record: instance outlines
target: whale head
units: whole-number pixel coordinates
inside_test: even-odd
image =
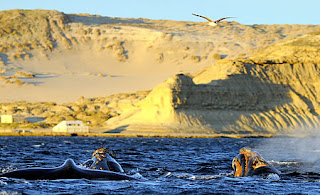
[[[234,158],[232,162],[232,167],[234,171],[234,176],[237,177],[241,177],[257,175],[265,175],[273,173],[274,174],[280,174],[280,172],[269,164],[260,154],[247,147],[243,147],[245,148],[241,148],[239,154],[235,157]]]
[[[93,164],[89,167],[92,169],[107,170],[117,172],[124,172],[124,171],[120,165],[114,158],[116,157],[115,152],[104,147],[102,148],[98,148],[92,155]]]

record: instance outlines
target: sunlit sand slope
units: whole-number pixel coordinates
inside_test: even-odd
[[[40,10],[9,10],[0,12],[0,66],[1,70],[0,89],[0,102],[7,102],[20,100],[35,101],[51,101],[60,103],[73,102],[82,96],[89,97],[107,96],[114,93],[131,92],[139,90],[150,90],[158,84],[174,74],[198,71],[217,62],[221,58],[230,59],[249,56],[256,51],[277,41],[299,36],[304,33],[316,30],[320,26],[306,25],[242,25],[235,22],[224,22],[221,27],[210,27],[204,22],[177,21],[103,17],[94,15],[73,15],[56,11]]]

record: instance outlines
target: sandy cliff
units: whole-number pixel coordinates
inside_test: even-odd
[[[300,133],[315,133],[320,124],[319,118],[320,110],[320,90],[319,45],[320,41],[318,33],[311,33],[299,38],[279,43],[264,49],[260,52],[247,59],[223,60],[193,75],[185,75],[181,74],[173,76],[153,89],[147,97],[136,105],[136,109],[131,109],[119,116],[108,120],[106,124],[112,131],[125,132],[134,132],[138,130],[146,133],[170,131],[176,133],[191,133],[195,132],[202,133],[284,133],[292,132],[297,133],[298,128]]]
[[[10,10],[0,12],[0,66],[1,70],[0,89],[0,102],[7,102],[20,100],[35,101],[52,101],[60,103],[73,102],[82,96],[89,97],[107,96],[111,94],[151,89],[161,82],[174,74],[198,71],[214,63],[221,58],[232,59],[240,56],[244,57],[249,56],[257,50],[278,41],[299,36],[304,33],[316,30],[320,26],[308,25],[242,25],[232,21],[223,23],[221,27],[214,28],[203,22],[178,21],[125,18],[115,18],[92,15],[75,15],[46,10]]]

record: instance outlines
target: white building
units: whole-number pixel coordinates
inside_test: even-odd
[[[3,123],[20,123],[24,121],[24,117],[19,115],[1,115],[0,118],[0,122]]]
[[[89,127],[84,125],[82,121],[63,121],[53,127],[52,131],[54,132],[69,133],[89,133]]]

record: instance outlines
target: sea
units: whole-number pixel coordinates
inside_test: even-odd
[[[30,180],[0,177],[0,194],[100,194],[238,194],[320,194],[320,141],[319,137],[297,138],[243,138],[239,139],[231,138],[148,138],[138,137],[130,138],[106,137],[0,137],[0,165],[1,173],[17,169],[36,167],[50,168],[60,166],[66,159],[71,158],[79,165],[83,162],[91,158],[92,153],[99,147],[106,147],[115,151],[117,156],[117,160],[123,167],[127,175],[131,175],[138,179],[133,181],[118,181],[75,179],[43,180]],[[280,178],[271,178],[247,177],[237,178],[233,177],[232,161],[242,147],[249,147],[258,152],[271,164],[281,172]]]

